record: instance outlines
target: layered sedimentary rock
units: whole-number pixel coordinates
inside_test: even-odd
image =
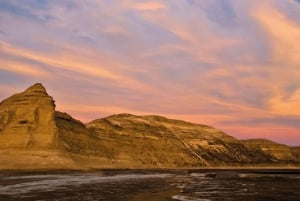
[[[50,148],[56,146],[56,141],[57,133],[55,121],[55,108],[54,101],[51,96],[48,95],[44,87],[40,84],[35,84],[23,92],[10,97],[0,103],[0,148],[17,148],[21,149],[42,148]]]
[[[292,147],[282,144],[277,143],[267,139],[251,139],[249,140],[243,140],[242,143],[243,143],[247,146],[252,148],[261,150],[266,153],[270,155],[278,162],[282,162],[299,163],[300,161],[300,148],[298,147]]]
[[[44,87],[40,84],[35,84],[23,92],[14,95],[4,100],[0,104],[0,169],[9,169],[48,168],[58,168],[73,167],[73,161],[63,152],[58,149],[58,132],[55,119],[55,106],[53,98],[48,95]]]
[[[211,166],[250,165],[271,163],[273,158],[269,155],[259,150],[250,148],[245,146],[236,139],[214,128],[204,125],[195,124],[182,121],[169,119],[158,116],[137,116],[129,114],[120,114],[93,121],[86,125],[92,133],[107,144],[109,144],[114,153],[113,157],[117,160],[131,161],[138,165],[165,167],[196,167]]]
[[[209,167],[244,166],[268,166],[276,164],[299,163],[299,148],[290,148],[284,145],[276,145],[278,149],[271,148],[267,143],[260,143],[248,141],[240,141],[217,129],[205,125],[195,124],[178,120],[173,120],[158,116],[137,116],[129,114],[119,114],[95,120],[86,125],[65,113],[56,111],[53,98],[48,95],[44,87],[40,84],[35,84],[21,93],[16,94],[4,100],[0,104],[0,169],[8,169],[57,168],[61,169],[104,168],[186,168]]]

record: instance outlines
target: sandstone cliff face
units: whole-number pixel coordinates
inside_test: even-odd
[[[296,161],[300,163],[300,147],[290,147],[290,149],[293,155],[296,159]]]
[[[267,139],[251,139],[249,140],[244,140],[242,141],[246,146],[261,150],[268,154],[270,154],[277,162],[294,163],[299,163],[300,161],[300,156],[298,151],[300,150],[298,147],[290,147],[286,145],[277,143]]]
[[[111,152],[111,148],[106,145],[102,140],[92,134],[82,122],[73,118],[69,115],[65,113],[59,112],[55,112],[55,119],[58,131],[58,139],[59,149],[60,149],[69,153],[82,155],[83,156],[92,156],[109,158],[113,156],[109,153]]]
[[[0,148],[22,148],[26,149],[35,148],[47,148],[54,147],[56,143],[56,127],[54,119],[55,106],[52,97],[48,95],[44,87],[40,84],[35,84],[23,92],[10,97],[0,103]]]
[[[236,139],[214,128],[204,125],[194,124],[177,120],[173,120],[158,116],[138,116],[127,114],[120,114],[101,119],[95,120],[86,125],[92,133],[111,147],[114,151],[116,160],[124,160],[133,161],[138,165],[165,167],[195,167],[206,166],[251,165],[259,163],[269,163],[273,161],[271,156],[259,150],[246,147]]]
[[[242,142],[210,126],[195,124],[182,121],[169,119],[158,116],[137,116],[129,114],[121,114],[95,120],[86,125],[65,113],[55,111],[55,105],[52,97],[48,95],[44,87],[40,84],[35,84],[23,92],[12,96],[4,100],[0,104],[0,169],[58,168],[62,169],[101,168],[186,168],[209,167],[273,165],[275,161],[283,164],[286,161],[300,162],[300,149],[296,147],[290,148],[284,145],[276,145],[276,150],[273,143],[261,143],[246,141]]]
[[[35,84],[23,92],[14,95],[4,100],[0,104],[0,169],[12,169],[53,168],[74,168],[74,162],[70,159],[66,153],[58,149],[58,132],[55,119],[55,105],[52,97],[48,95],[44,87],[40,84]]]

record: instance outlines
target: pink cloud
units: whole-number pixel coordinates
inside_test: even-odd
[[[132,8],[141,11],[155,11],[159,10],[164,9],[166,5],[163,3],[159,1],[153,1],[139,2],[129,1],[125,1],[125,3],[123,5],[126,7]]]
[[[277,8],[277,0],[257,1],[194,1],[168,0],[146,1],[99,1],[91,2],[78,0],[74,1],[51,1],[42,9],[14,3],[10,6],[18,8],[24,12],[15,13],[1,9],[0,34],[0,72],[9,72],[27,79],[17,82],[26,86],[36,81],[43,81],[56,100],[58,109],[72,114],[85,122],[114,113],[156,114],[215,126],[241,138],[265,136],[287,142],[279,132],[288,133],[286,137],[300,141],[296,134],[297,126],[288,123],[284,126],[275,120],[262,125],[255,122],[259,119],[271,119],[279,116],[288,118],[292,115],[300,116],[298,103],[300,98],[299,46],[300,34],[300,26],[281,10]],[[14,87],[5,91],[15,93]],[[3,78],[0,85],[7,86]]]

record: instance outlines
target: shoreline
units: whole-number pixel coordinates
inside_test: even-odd
[[[211,168],[114,168],[80,169],[0,169],[0,174],[70,174],[75,173],[73,174],[80,173],[101,173],[104,175],[110,175],[132,173],[137,174],[160,173],[181,173],[188,174],[192,173],[223,172],[233,172],[244,173],[267,174],[271,174],[269,173],[278,174],[300,174],[300,167],[213,167]]]

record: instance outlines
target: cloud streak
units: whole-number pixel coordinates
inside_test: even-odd
[[[0,0],[0,99],[23,89],[34,82],[41,82],[45,84],[50,94],[56,99],[58,109],[69,113],[86,122],[115,113],[157,114],[215,126],[239,138],[267,137],[273,140],[296,145],[300,145],[299,127],[297,123],[300,117],[300,62],[299,58],[300,46],[300,5],[298,1],[270,0],[261,1],[209,0],[200,1],[192,0],[145,0],[141,1],[133,0],[94,1],[86,0],[46,1],[30,0],[30,3]]]

